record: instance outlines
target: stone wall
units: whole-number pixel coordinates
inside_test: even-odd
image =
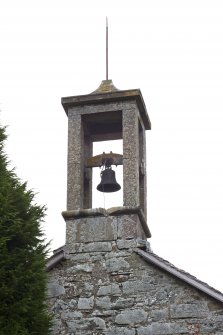
[[[148,264],[138,255],[134,251],[138,245],[136,239],[118,239],[107,242],[101,242],[101,251],[95,251],[94,244],[90,242],[85,244],[85,249],[80,252],[69,254],[68,258],[49,271],[49,307],[55,317],[54,326],[52,334],[79,335],[101,334],[112,335],[153,335],[188,334],[223,335],[223,308],[222,304],[180,280],[153,265]]]

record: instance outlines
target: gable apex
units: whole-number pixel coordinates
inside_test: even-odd
[[[176,267],[172,264],[150,251],[145,251],[139,248],[137,248],[133,251],[140,256],[149,264],[155,265],[160,269],[165,271],[175,277],[179,279],[193,287],[222,303],[223,303],[223,293],[217,290],[210,286],[206,283],[201,281],[187,272],[183,270]],[[65,245],[55,250],[53,255],[49,258],[47,262],[46,271],[50,271],[63,261],[66,260],[66,255],[65,250],[66,246]]]

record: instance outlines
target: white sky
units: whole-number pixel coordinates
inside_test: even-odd
[[[39,204],[46,204],[48,209],[45,227],[47,238],[52,240],[52,250],[64,244],[65,224],[60,214],[66,207],[67,117],[60,103],[60,97],[90,93],[95,90],[105,77],[105,15],[109,17],[109,77],[119,89],[141,89],[152,124],[152,131],[148,131],[147,138],[148,196],[148,224],[153,236],[150,240],[153,251],[162,257],[223,292],[222,274],[223,234],[223,1],[176,0],[116,1],[55,1],[50,0],[20,1],[0,0],[0,122],[8,127],[7,153],[19,177],[38,193],[36,200]]]

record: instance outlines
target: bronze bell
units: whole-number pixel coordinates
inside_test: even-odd
[[[121,187],[117,182],[115,176],[115,171],[112,170],[111,167],[106,167],[101,173],[101,181],[97,187],[97,189],[98,191],[107,193],[111,192],[115,192],[121,189]]]

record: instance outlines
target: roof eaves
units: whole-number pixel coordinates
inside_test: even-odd
[[[46,271],[49,271],[57,265],[57,264],[66,259],[65,256],[65,254],[64,249],[60,248],[61,250],[57,251],[59,252],[54,252],[54,253],[47,261],[46,267]]]

